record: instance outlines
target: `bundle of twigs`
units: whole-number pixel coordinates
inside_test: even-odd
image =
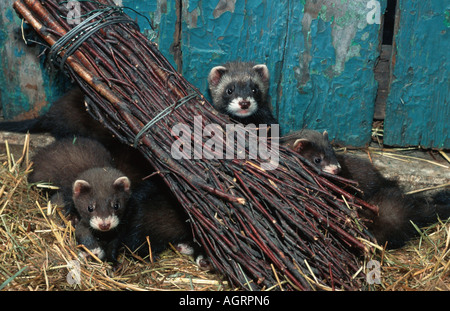
[[[109,0],[89,1],[77,1],[81,9],[81,24],[72,24],[73,10],[67,8],[67,1],[49,0],[19,0],[14,3],[15,10],[49,44],[49,60],[68,71],[90,97],[89,106],[91,113],[121,141],[136,145],[162,177],[190,216],[196,238],[205,248],[215,267],[229,278],[232,283],[245,289],[296,289],[305,290],[317,288],[359,289],[364,276],[360,271],[359,255],[368,250],[362,239],[370,239],[355,217],[358,208],[374,208],[350,195],[330,181],[340,182],[337,177],[325,176],[314,170],[302,158],[280,147],[278,168],[266,171],[261,167],[264,161],[249,157],[248,145],[244,146],[245,159],[220,159],[203,148],[203,157],[196,154],[210,137],[194,135],[194,116],[201,116],[201,128],[216,123],[222,130],[233,121],[218,114],[197,90],[178,73],[158,50],[156,45],[143,36],[132,20]],[[181,137],[171,134],[171,129],[178,124],[186,124],[193,147],[187,158],[174,159],[171,154],[173,144]],[[237,149],[237,142],[233,142],[232,148]]]

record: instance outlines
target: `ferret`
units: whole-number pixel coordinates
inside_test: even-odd
[[[79,175],[73,185],[73,200],[75,208],[81,218],[76,226],[75,235],[78,242],[86,247],[100,259],[105,259],[109,261],[115,262],[117,257],[117,252],[120,246],[119,234],[122,226],[122,219],[126,217],[127,202],[130,196],[130,181],[123,173],[110,167],[101,167],[88,170]],[[83,251],[80,255],[86,255]]]
[[[19,121],[5,121],[0,123],[0,131],[4,131],[24,133],[28,132],[33,133],[39,133],[48,132],[57,139],[76,136],[92,138],[103,142],[112,140],[110,132],[99,122],[92,118],[86,110],[85,101],[85,94],[80,88],[74,87],[54,102],[51,105],[47,112],[37,118]]]
[[[112,157],[103,145],[94,140],[80,137],[75,140],[67,139],[58,140],[51,144],[38,150],[32,159],[33,163],[33,170],[28,177],[30,183],[49,182],[59,187],[59,194],[61,195],[66,213],[74,222],[77,243],[82,244],[100,259],[105,259],[109,261],[115,261],[116,256],[119,245],[119,235],[122,219],[126,212],[127,203],[131,193],[131,184],[129,178],[113,167]],[[88,256],[85,252],[81,252],[79,256]]]
[[[341,167],[337,159],[332,146],[329,142],[328,135],[326,131],[322,133],[312,130],[304,129],[280,138],[280,144],[293,150],[300,154],[318,168],[326,172],[333,174],[339,174]]]
[[[417,235],[417,231],[411,223],[412,222],[419,227],[424,227],[437,221],[438,216],[443,219],[450,217],[450,193],[446,191],[439,192],[430,199],[419,195],[405,195],[397,183],[384,177],[373,165],[370,161],[346,154],[335,154],[327,135],[308,130],[303,130],[280,139],[281,144],[297,152],[318,168],[333,174],[338,174],[345,178],[357,181],[361,192],[356,191],[351,194],[379,207],[378,216],[369,211],[361,211],[360,216],[367,219],[366,224],[368,229],[374,236],[379,244],[391,249],[402,247],[408,240]]]
[[[121,243],[131,252],[143,258],[156,256],[168,247],[170,243],[181,253],[193,256],[198,266],[203,269],[207,270],[211,269],[210,263],[201,250],[200,246],[194,242],[191,225],[188,221],[188,216],[171,192],[167,188],[163,181],[152,177],[139,185],[130,198],[128,209],[130,217],[126,221],[124,233],[121,238]],[[150,244],[146,241],[148,236]]]
[[[269,125],[278,123],[271,110],[270,98],[268,93],[269,85],[269,72],[267,66],[263,64],[257,64],[250,62],[230,62],[223,65],[212,68],[208,76],[208,84],[214,108],[220,112],[229,116],[236,121],[245,125],[250,124],[258,125],[263,124]]]
[[[107,148],[113,159],[114,165],[126,174],[132,181],[134,185],[139,182],[154,171],[145,158],[137,149],[122,143],[115,139],[107,128],[89,115],[85,105],[85,94],[78,86],[70,90],[60,98],[52,104],[46,113],[34,119],[19,121],[8,121],[0,123],[0,131],[6,131],[24,133],[28,132],[33,133],[41,133],[45,132],[49,133],[57,139],[72,139],[75,137],[83,137],[93,139],[98,141]]]

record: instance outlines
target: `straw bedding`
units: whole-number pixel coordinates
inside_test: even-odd
[[[59,207],[50,203],[41,189],[27,183],[27,175],[33,167],[28,159],[29,143],[26,139],[22,155],[17,159],[8,151],[0,156],[0,290],[6,291],[13,290],[38,291],[75,290],[91,291],[98,290],[166,290],[227,291],[236,289],[228,284],[226,277],[216,273],[201,271],[190,257],[178,253],[169,247],[154,263],[141,258],[120,257],[121,266],[116,270],[107,263],[81,260],[77,255],[79,250],[74,237],[74,229],[65,219]],[[370,285],[364,289],[383,291],[412,290],[450,290],[450,222],[440,222],[422,231],[421,238],[412,241],[406,246],[398,250],[388,252],[377,246],[377,252],[365,260],[375,259],[381,263],[381,284]],[[79,279],[71,272],[79,267]]]

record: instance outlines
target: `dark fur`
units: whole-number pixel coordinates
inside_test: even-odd
[[[87,111],[84,101],[85,94],[78,88],[74,88],[65,94],[51,105],[48,111],[44,114],[34,119],[19,121],[8,121],[0,123],[0,131],[40,133],[45,132],[51,133],[53,137],[60,138],[79,136],[92,138],[103,142],[112,140],[112,136],[107,129],[91,117]]]
[[[125,232],[121,240],[124,245],[131,251],[143,258],[149,256],[149,247],[146,237],[149,237],[152,255],[157,255],[168,247],[169,243],[176,247],[180,243],[188,246],[193,249],[195,258],[200,254],[199,247],[193,241],[192,229],[188,220],[188,216],[183,209],[174,196],[167,190],[167,186],[159,179],[145,180],[133,194],[129,202],[128,209],[130,216],[127,220]],[[204,261],[199,263],[199,265],[208,264]]]
[[[420,228],[436,222],[438,218],[447,219],[450,215],[450,194],[447,190],[440,192],[430,199],[420,195],[405,195],[397,183],[382,176],[370,161],[346,154],[340,154],[336,156],[329,142],[327,137],[321,134],[304,136],[299,132],[294,139],[303,138],[310,141],[308,152],[303,154],[302,149],[293,149],[312,163],[320,155],[326,155],[323,161],[330,163],[338,161],[341,167],[339,174],[343,177],[357,181],[362,192],[355,191],[353,194],[378,207],[380,213],[376,215],[369,211],[360,212],[361,217],[366,220],[366,224],[369,230],[374,236],[379,244],[385,245],[389,248],[398,248],[404,245],[408,240],[417,235],[417,231],[411,223],[412,222]],[[293,139],[287,138],[281,143],[288,147],[293,147]],[[320,163],[315,163],[317,167],[321,169]]]
[[[0,123],[0,131],[6,131],[27,133],[25,132],[35,133],[48,132],[57,139],[61,139],[79,137],[91,138],[100,142],[107,148],[114,162],[114,166],[124,172],[131,180],[133,185],[137,185],[142,179],[153,172],[148,162],[140,152],[134,148],[120,142],[113,137],[109,130],[96,120],[91,117],[87,110],[85,103],[85,95],[81,89],[77,87],[72,89],[51,105],[48,111],[40,117],[33,119],[21,121],[9,121]]]
[[[307,160],[320,169],[333,174],[338,174],[341,168],[331,145],[328,140],[328,134],[326,131],[322,133],[312,130],[304,129],[299,131],[280,138],[280,144],[293,150],[302,155]]]
[[[272,113],[271,108],[270,98],[268,94],[269,82],[269,74],[266,66],[248,62],[232,62],[212,68],[208,76],[209,90],[212,98],[213,106],[220,112],[228,115],[236,121],[245,125],[254,123],[257,127],[260,124],[278,124],[278,122]],[[239,97],[244,100],[240,102],[247,102],[247,98],[253,98],[257,104],[255,111],[250,116],[240,116],[229,110],[230,102]]]
[[[56,141],[48,146],[38,149],[32,158],[33,164],[33,170],[28,176],[28,181],[32,183],[41,182],[50,182],[59,187],[64,199],[68,213],[73,213],[72,192],[72,187],[73,183],[82,172],[95,167],[109,167],[113,166],[112,157],[106,148],[95,140],[80,137],[76,139],[70,139],[68,138]]]
[[[77,223],[75,232],[78,243],[84,245],[91,250],[98,248],[104,251],[104,255],[107,260],[115,262],[120,244],[119,234],[123,228],[123,219],[126,218],[128,200],[130,196],[130,187],[129,180],[124,176],[122,172],[110,167],[100,167],[90,169],[79,175],[74,185],[74,189],[81,180],[84,186],[79,187],[79,191],[73,191],[73,201],[77,212],[80,216],[80,221]],[[99,217],[105,219],[112,216],[117,217],[118,221],[117,225],[113,227],[109,223],[105,223],[104,228],[94,228],[90,222],[93,217]]]
[[[111,229],[107,226],[104,230],[96,230],[89,222],[95,216],[103,218],[112,215],[117,216],[120,220],[125,210],[130,193],[130,183],[127,177],[121,172],[112,167],[112,158],[108,151],[99,143],[93,140],[79,137],[75,140],[69,139],[62,139],[38,150],[32,160],[34,164],[33,169],[29,176],[29,182],[49,182],[58,187],[63,199],[66,212],[74,221],[76,229],[75,233],[78,243],[83,244],[90,250],[100,247],[106,254],[107,260],[114,260],[118,241],[118,231],[120,226]]]

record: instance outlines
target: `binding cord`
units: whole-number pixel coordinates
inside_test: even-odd
[[[188,95],[178,100],[178,101],[171,105],[167,107],[160,112],[142,128],[136,136],[134,140],[133,148],[134,147],[136,148],[140,138],[149,128],[169,114],[189,101],[197,96],[197,94],[193,93],[192,93]]]
[[[98,10],[60,38],[55,43],[51,48],[48,54],[49,61],[60,68],[58,69],[63,70],[66,61],[89,37],[100,29],[112,24],[121,23],[133,23],[137,29],[139,29],[138,24],[126,15],[124,15],[121,7],[113,6],[109,6]],[[65,50],[64,57],[59,55]],[[100,18],[96,21],[92,21],[97,18]],[[119,13],[119,15],[114,15],[114,13]]]
[[[48,53],[48,58],[52,64],[59,67],[63,71],[66,60],[92,35],[100,29],[113,24],[120,23],[131,23],[139,30],[138,24],[129,17],[123,13],[123,9],[130,9],[136,13],[146,18],[153,31],[155,31],[149,20],[144,16],[133,9],[128,7],[110,6],[106,6],[103,8],[92,11],[82,16],[89,16],[74,28],[73,28],[55,42]],[[141,137],[149,128],[169,114],[189,101],[198,95],[195,93],[191,93],[159,112],[153,119],[144,126],[136,136],[134,140],[134,147],[136,147]],[[94,1],[84,0],[87,2],[98,3]],[[65,52],[62,58],[60,55],[64,50]],[[66,3],[69,1],[63,1],[58,4]],[[101,2],[97,4],[103,5]],[[94,21],[97,17],[98,21]]]

